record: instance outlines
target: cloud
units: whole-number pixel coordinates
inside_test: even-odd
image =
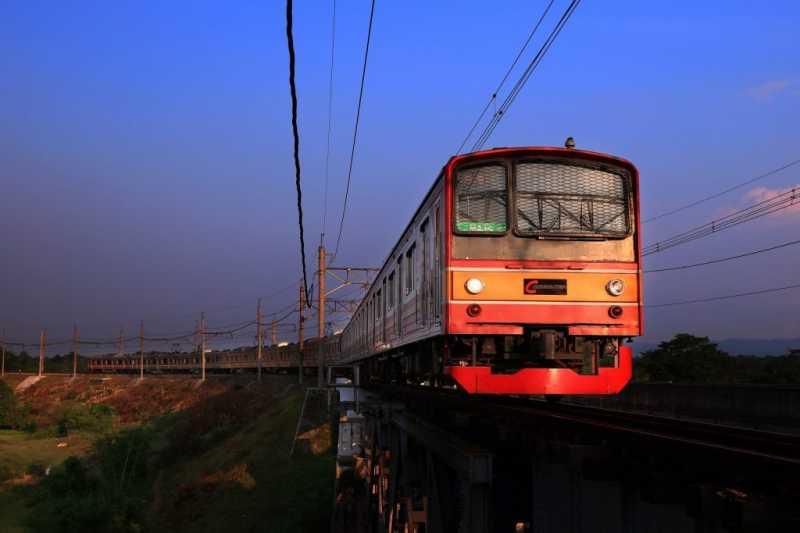
[[[761,102],[771,101],[775,99],[777,95],[786,91],[794,85],[789,80],[771,80],[763,83],[757,86],[748,89],[748,94],[755,100]]]
[[[782,189],[772,189],[765,187],[757,187],[745,193],[744,197],[751,205],[760,202],[770,199],[780,194],[785,193],[793,189],[797,190],[797,196],[796,203],[790,207],[778,211],[773,215],[784,218],[790,216],[797,215],[800,211],[800,184]]]

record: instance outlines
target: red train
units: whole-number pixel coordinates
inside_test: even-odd
[[[341,337],[340,362],[358,364],[362,378],[441,385],[453,382],[470,394],[617,394],[631,377],[631,351],[623,340],[640,335],[642,326],[638,173],[632,163],[614,156],[571,148],[528,147],[494,149],[456,156],[449,159],[393,249]]]

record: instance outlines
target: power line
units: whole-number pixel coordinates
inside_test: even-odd
[[[776,292],[793,289],[800,288],[800,284],[794,284],[785,286],[765,289],[734,294],[721,296],[690,300],[681,301],[658,304],[645,305],[644,308],[654,308],[674,306],[684,305],[716,301],[756,295]]]
[[[481,149],[487,141],[514,101],[530,77],[536,69],[569,19],[580,4],[580,0],[572,0],[551,32],[539,50],[515,84],[501,106],[493,115],[489,123],[471,148],[473,152]]]
[[[456,151],[456,154],[459,154],[483,118],[493,102],[495,101],[499,92],[502,88],[513,70],[534,36],[552,6],[555,0],[550,0],[544,11],[533,28],[500,82],[476,120]]]
[[[798,191],[793,188],[789,190],[720,218],[644,247],[641,255],[645,256],[664,251],[675,246],[696,240],[724,230],[768,215],[795,205],[798,199]]]
[[[331,146],[332,115],[333,99],[334,77],[335,61],[334,63],[335,53],[336,21],[336,0],[333,0],[332,17],[331,42],[330,67],[328,95],[328,115],[327,134],[325,164],[325,176],[323,200],[323,211],[322,224],[321,245],[324,245],[324,237],[326,230],[328,203],[329,165]]]
[[[301,175],[299,152],[299,134],[297,120],[297,109],[298,105],[295,78],[295,54],[293,38],[293,20],[292,13],[293,9],[292,0],[287,0],[286,9],[286,26],[287,44],[289,56],[289,81],[291,97],[291,105],[293,140],[293,154],[295,170],[295,178],[297,201],[300,247],[303,278],[303,285],[307,295],[309,294],[307,278],[303,221]]]
[[[375,5],[375,0],[372,0],[369,20],[367,37],[363,62],[355,123],[350,157],[349,162],[345,193],[339,228],[335,250],[333,256],[334,261],[339,250],[348,203],[352,172],[357,141],[357,137],[360,119],[365,82],[372,31]]]
[[[685,210],[722,196],[728,193],[765,178],[773,175],[777,173],[800,163],[800,158],[782,166],[750,179],[717,193],[708,196],[680,207],[671,210],[649,218],[644,220],[643,223],[646,223],[660,219]]]
[[[672,271],[688,269],[696,267],[710,265],[751,256],[795,245],[800,244],[800,240],[795,240],[767,248],[760,249],[732,256],[691,264],[653,269],[644,270],[643,273],[651,273]]]

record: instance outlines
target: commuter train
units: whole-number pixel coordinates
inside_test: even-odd
[[[530,395],[609,394],[618,393],[631,378],[632,352],[623,342],[642,333],[642,324],[638,171],[631,162],[606,154],[576,149],[569,138],[565,148],[549,147],[500,148],[454,156],[447,162],[394,247],[341,336],[338,363],[357,365],[361,380],[457,386],[468,393]]]

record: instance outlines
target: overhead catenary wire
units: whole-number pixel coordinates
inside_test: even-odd
[[[518,95],[551,47],[572,15],[579,5],[581,0],[572,0],[565,10],[558,22],[544,42],[537,53],[529,63],[501,105],[493,115],[491,119],[471,148],[473,152],[481,149],[489,139],[499,123],[506,115],[510,107]]]
[[[800,197],[796,187],[720,218],[656,242],[643,248],[642,255],[646,256],[664,251],[673,247],[708,236],[796,205]]]
[[[757,290],[733,294],[688,300],[655,304],[644,305],[643,308],[657,308],[675,306],[685,305],[717,301],[737,298],[770,293],[800,288],[800,284],[793,284],[784,286]]]
[[[644,220],[643,223],[651,222],[683,211],[720,197],[731,192],[778,173],[795,165],[800,164],[800,159],[797,159],[772,170],[759,175],[719,192],[662,213]]]
[[[326,231],[328,204],[328,194],[330,161],[331,145],[332,117],[334,86],[335,52],[336,28],[336,0],[332,0],[332,7],[331,44],[328,95],[328,113],[325,164],[323,199],[322,232],[321,230],[320,246],[324,246],[324,238]]]
[[[293,0],[287,0],[286,7],[286,25],[287,45],[289,56],[289,80],[291,100],[291,120],[293,136],[293,155],[295,171],[295,179],[297,203],[299,234],[303,281],[303,285],[306,295],[310,294],[307,276],[303,219],[302,200],[301,171],[299,151],[299,135],[297,111],[298,103],[295,75],[295,54],[293,36]],[[307,298],[309,307],[311,307],[310,298]]]
[[[352,173],[356,150],[358,133],[363,99],[368,61],[373,25],[375,6],[375,0],[372,0],[368,25],[368,29],[363,62],[362,67],[359,93],[353,135],[351,150],[349,161],[344,198],[335,249],[331,263],[335,260],[338,254],[341,242],[348,204]]]
[[[463,140],[456,151],[456,154],[460,154],[466,144],[473,134],[476,129],[491,106],[496,101],[498,94],[502,88],[536,33],[541,24],[546,17],[555,0],[550,0],[546,6],[543,12],[529,33],[527,38],[520,49],[498,85],[492,93],[488,101]]]
[[[785,243],[740,254],[701,262],[676,266],[648,269],[643,270],[644,273],[652,273],[674,271],[683,270],[703,266],[711,265],[756,255],[763,253],[769,252],[795,245],[800,244],[800,240],[794,240]]]

